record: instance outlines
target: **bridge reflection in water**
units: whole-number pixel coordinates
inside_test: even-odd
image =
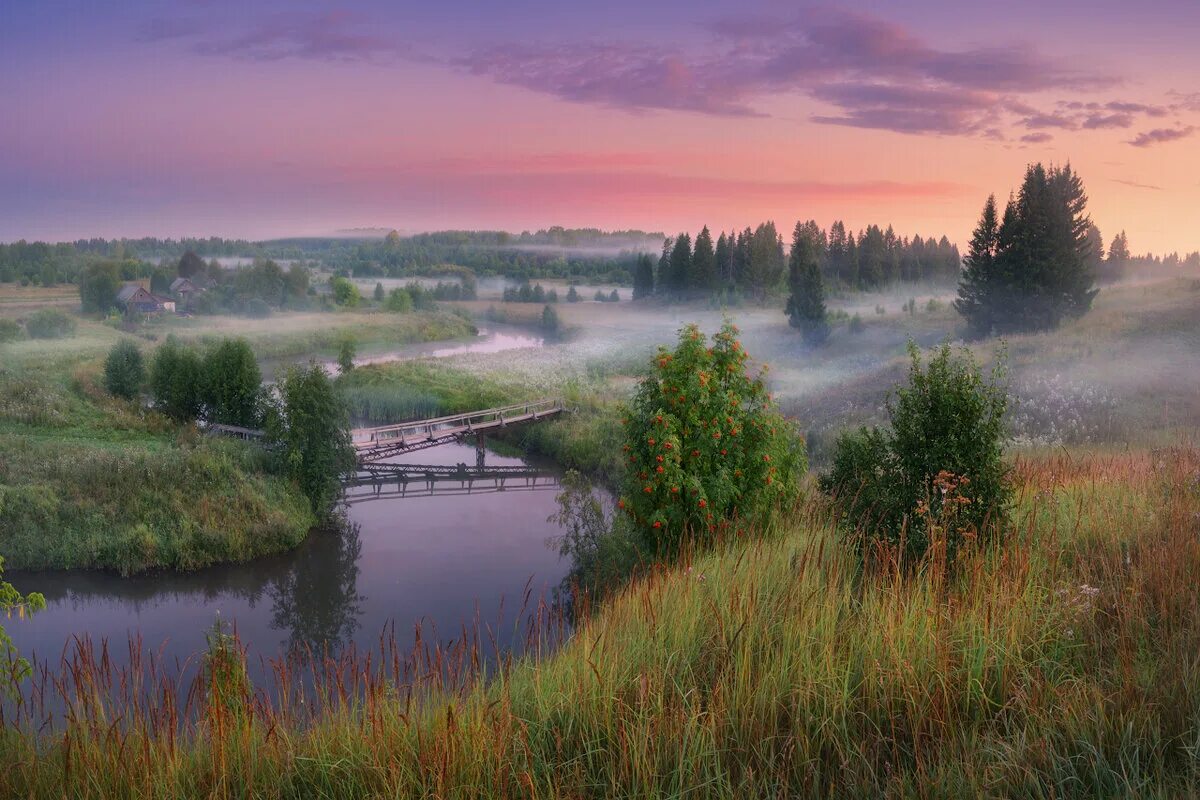
[[[343,481],[343,501],[350,505],[386,498],[420,497],[504,492],[556,490],[561,484],[560,475],[556,471],[533,466],[482,466],[468,467],[465,463],[454,466],[398,464],[372,464],[362,466],[354,475]]]

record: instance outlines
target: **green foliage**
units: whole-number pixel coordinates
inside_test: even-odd
[[[204,373],[202,359],[194,349],[182,344],[173,336],[169,336],[154,354],[150,374],[151,392],[156,408],[173,419],[181,422],[195,419],[203,407]]]
[[[136,343],[130,339],[122,339],[112,347],[105,361],[104,374],[104,384],[107,391],[115,396],[130,400],[136,398],[146,377],[142,354]]]
[[[820,345],[828,338],[829,326],[824,298],[824,289],[819,266],[819,240],[820,232],[815,222],[798,223],[794,231],[789,264],[789,286],[791,291],[787,304],[786,311],[791,326],[800,329],[808,345]]]
[[[309,501],[313,512],[322,518],[329,514],[340,491],[340,475],[354,467],[355,456],[350,437],[349,418],[345,402],[322,367],[313,361],[307,367],[291,367],[278,382],[278,402],[271,407],[267,417],[267,437],[280,446],[279,454],[285,474],[297,484]]]
[[[395,313],[410,313],[413,309],[413,302],[411,294],[405,289],[397,287],[391,290],[388,296],[384,306],[387,311]]]
[[[563,599],[580,600],[586,596],[591,602],[602,598],[624,583],[645,558],[641,549],[642,541],[626,515],[606,513],[604,505],[595,493],[589,480],[574,470],[570,470],[562,477],[562,490],[557,496],[558,511],[548,518],[562,529],[563,533],[552,541],[562,557],[570,559],[571,568],[561,583],[559,592]]]
[[[206,270],[206,266],[203,260],[193,251],[190,249],[183,253],[177,266],[177,272],[180,277],[191,279],[203,274]]]
[[[581,297],[575,285],[570,285],[567,295],[567,302],[572,303],[576,303],[581,301]]]
[[[0,556],[0,611],[10,618],[15,612],[20,618],[45,608],[45,598],[39,593],[20,594],[9,582],[3,580],[4,559]],[[0,626],[0,657],[4,660],[6,676],[4,681],[0,683],[0,693],[9,693],[16,688],[17,684],[29,676],[31,669],[29,662],[23,658],[19,657],[10,637],[2,626]],[[7,676],[11,673],[11,681]]]
[[[1065,318],[1077,318],[1089,310],[1095,296],[1092,224],[1085,212],[1087,200],[1080,178],[1068,167],[1046,169],[1038,164],[1029,166],[1019,194],[1009,202],[999,223],[994,196],[987,200],[968,252],[955,306],[967,322],[968,333],[976,337],[1000,333],[1055,329]]]
[[[15,341],[21,338],[23,332],[21,327],[17,321],[9,318],[0,318],[0,344]]]
[[[546,333],[552,336],[559,335],[561,324],[557,313],[553,307],[549,305],[545,305],[541,317],[541,329]]]
[[[354,283],[344,277],[336,276],[331,281],[331,287],[335,303],[340,306],[349,307],[354,307],[358,305],[361,299],[360,293]]]
[[[357,352],[356,344],[354,339],[350,337],[346,337],[340,342],[337,362],[340,374],[346,374],[354,369],[354,362]]]
[[[865,329],[865,325],[859,313],[855,313],[850,319],[848,323],[848,329],[851,334],[861,334]]]
[[[628,475],[621,503],[652,550],[668,555],[676,552],[685,541],[710,542],[724,527],[759,523],[778,507],[796,500],[798,478],[807,467],[803,444],[774,408],[760,375],[753,378],[747,371],[747,356],[732,324],[726,323],[710,347],[695,324],[683,328],[674,353],[660,347],[652,374],[643,380],[628,411],[625,451],[628,457]]]
[[[255,428],[261,421],[260,404],[262,393],[262,376],[252,349],[247,341],[240,339],[224,339],[206,352],[202,366],[203,377],[202,402],[209,420],[217,423]]]
[[[121,276],[117,262],[107,260],[89,264],[81,274],[79,280],[79,290],[82,312],[87,313],[105,313],[115,306],[117,293],[121,285]]]
[[[863,429],[841,436],[836,444],[832,470],[821,478],[821,488],[830,494],[853,532],[852,538],[864,560],[893,558],[910,567],[920,562],[936,544],[950,565],[964,541],[993,533],[1000,528],[1010,505],[1011,489],[1002,455],[1007,392],[998,383],[999,369],[986,384],[968,350],[955,359],[949,346],[943,344],[923,369],[919,350],[910,342],[909,382],[888,402],[889,429]]]
[[[381,282],[377,282],[373,292],[373,298],[376,303],[380,303],[385,299],[385,294],[383,286]]]
[[[30,338],[41,339],[56,339],[71,336],[76,332],[76,320],[60,310],[47,308],[39,310],[33,313],[25,323],[26,332]]]
[[[649,255],[643,253],[639,255],[634,275],[633,290],[633,299],[636,300],[653,295],[655,286],[653,261]],[[572,286],[567,298],[569,302],[577,302],[579,298],[574,286]]]

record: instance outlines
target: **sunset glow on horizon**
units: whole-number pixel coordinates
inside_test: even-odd
[[[586,7],[537,0],[492,5],[452,0],[440,4],[289,2],[250,4],[211,0],[92,3],[52,1],[0,6],[0,188],[0,240],[215,235],[256,239],[377,227],[409,233],[448,228],[525,230],[555,225],[660,231],[739,228],[770,218],[788,229],[796,219],[891,225],[901,234],[943,235],[964,245],[988,193],[1007,198],[1028,162],[1070,162],[1086,183],[1090,214],[1107,240],[1124,228],[1135,253],[1200,250],[1195,210],[1200,204],[1200,58],[1193,36],[1200,27],[1200,3],[1171,0],[1036,3],[1028,0],[966,9],[947,0],[878,4],[618,2]]]

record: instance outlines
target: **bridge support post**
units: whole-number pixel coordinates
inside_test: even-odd
[[[483,469],[485,465],[486,445],[485,437],[483,433],[476,433],[475,437],[476,451],[476,469]]]

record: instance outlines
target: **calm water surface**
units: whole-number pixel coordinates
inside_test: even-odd
[[[145,650],[161,654],[167,661],[192,659],[205,648],[205,635],[218,620],[234,625],[242,642],[249,647],[252,667],[258,656],[274,659],[295,645],[376,647],[382,632],[391,625],[400,648],[409,649],[417,623],[423,625],[425,641],[458,639],[463,625],[472,627],[476,618],[500,631],[501,643],[508,643],[528,584],[535,598],[549,595],[570,566],[545,541],[560,531],[546,519],[556,508],[553,481],[542,478],[543,489],[518,490],[523,481],[510,482],[508,490],[428,495],[424,484],[411,484],[406,497],[391,496],[355,503],[346,510],[350,524],[344,532],[316,532],[297,550],[246,564],[216,567],[193,573],[166,572],[130,577],[91,571],[10,574],[10,580],[22,591],[40,591],[46,596],[47,609],[27,619],[4,622],[21,654],[55,662],[75,636],[107,641],[118,666],[128,661],[128,637],[139,634]],[[448,445],[397,458],[394,463],[474,465],[476,452],[472,446]],[[488,453],[488,466],[519,465],[527,462]],[[455,486],[439,484],[439,491],[458,491]]]

